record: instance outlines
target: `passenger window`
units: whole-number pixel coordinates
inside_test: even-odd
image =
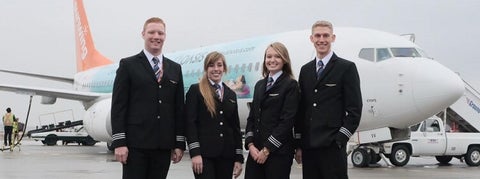
[[[372,48],[364,48],[360,50],[359,55],[360,58],[374,62],[374,49]]]

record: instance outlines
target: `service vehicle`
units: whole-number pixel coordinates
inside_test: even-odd
[[[51,131],[33,133],[29,136],[34,140],[39,141],[39,140],[44,144],[50,146],[56,145],[58,141],[62,141],[62,144],[65,145],[71,143],[75,143],[87,146],[91,146],[95,145],[98,141],[95,140],[90,136],[88,134],[84,129],[83,127],[78,127],[74,128],[61,130]]]
[[[381,158],[379,155],[380,153],[385,155],[394,166],[402,166],[406,165],[411,157],[428,156],[435,156],[436,160],[441,164],[448,164],[454,157],[465,161],[466,164],[470,166],[480,166],[480,133],[476,132],[457,132],[453,130],[439,117],[434,116],[418,124],[410,127],[411,132],[408,140],[384,143],[381,148],[384,150],[376,151],[372,150],[368,151],[363,149],[353,151],[352,156],[352,161],[355,167],[364,167],[369,164],[378,162]]]

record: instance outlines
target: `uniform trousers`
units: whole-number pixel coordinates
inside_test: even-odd
[[[171,158],[171,150],[161,149],[148,149],[128,148],[129,150],[127,160],[127,164],[123,164],[123,179],[165,179],[167,176],[170,164]]]
[[[348,179],[347,166],[347,157],[345,148],[345,144],[340,148],[335,141],[330,146],[313,149],[306,149],[302,150],[302,167],[303,179]]]
[[[246,164],[245,175],[245,179],[289,179],[290,177],[291,168],[293,161],[293,153],[289,155],[288,154],[284,155],[278,155],[274,153],[271,153],[264,164],[259,164],[252,158],[249,153],[248,158]]]
[[[229,159],[225,158],[218,157],[220,158],[212,158],[202,157],[203,166],[203,170],[201,174],[196,174],[194,173],[195,178],[198,179],[231,179],[233,175],[234,162],[235,162],[233,158]]]

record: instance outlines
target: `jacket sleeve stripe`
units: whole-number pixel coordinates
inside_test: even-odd
[[[343,127],[341,127],[339,131],[349,138],[352,136],[352,133],[347,129]]]
[[[125,133],[119,133],[112,135],[112,137],[113,141],[118,140],[125,139],[126,138]]]
[[[185,142],[185,136],[176,136],[176,141],[179,142]]]
[[[196,149],[194,148],[199,148],[200,147],[200,143],[198,142],[194,142],[189,144],[188,143],[189,150]]]
[[[271,135],[268,137],[268,141],[272,143],[272,144],[278,148],[281,148],[279,147],[283,144]]]

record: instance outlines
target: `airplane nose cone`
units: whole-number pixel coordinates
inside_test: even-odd
[[[463,80],[455,73],[451,70],[436,61],[428,59],[414,59],[419,61],[415,67],[415,73],[413,80],[414,89],[413,94],[417,110],[422,113],[429,116],[434,115],[439,112],[438,109],[445,109],[459,99],[463,95],[465,88]]]

